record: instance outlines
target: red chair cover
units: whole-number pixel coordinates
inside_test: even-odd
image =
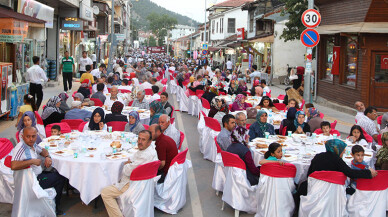
[[[176,118],[170,118],[170,123],[173,124],[175,119]]]
[[[302,104],[300,108],[303,110],[303,108],[305,104],[305,100],[303,98]]]
[[[271,177],[280,178],[294,178],[296,174],[296,169],[295,165],[288,163],[284,164],[286,165],[281,165],[278,163],[267,163],[260,167],[260,173]]]
[[[66,123],[70,126],[71,130],[78,130],[78,129],[81,123],[82,124],[84,121],[81,119],[64,119],[60,122],[62,123]]]
[[[190,89],[188,89],[189,91],[189,95],[192,96],[196,96],[196,93]]]
[[[41,117],[38,112],[39,111],[35,111],[34,113],[36,118],[36,124],[40,125],[44,125],[43,121]]]
[[[179,151],[181,149],[182,145],[183,142],[185,137],[184,133],[180,131],[180,143],[178,149]]]
[[[310,173],[310,177],[314,178],[327,182],[335,184],[344,185],[347,178],[342,172],[332,171],[316,171],[311,174]]]
[[[253,107],[251,103],[247,103],[247,107]]]
[[[74,99],[74,97],[77,92],[76,90],[75,92],[73,92],[72,96]]]
[[[171,117],[173,117],[174,111],[175,111],[174,106],[172,106]],[[177,111],[179,111],[178,109]]]
[[[111,88],[107,88],[108,92],[110,93],[111,92]]]
[[[166,90],[166,86],[164,86],[162,92],[165,92]]]
[[[363,130],[363,134],[365,138],[368,143],[372,143],[373,142],[373,138],[368,134],[366,132],[362,127],[361,129]]]
[[[247,94],[247,96],[251,96],[251,93],[247,91],[245,91],[243,92]]]
[[[221,131],[221,127],[219,123],[216,119],[208,117],[204,117],[205,125],[215,131],[219,131],[217,132]]]
[[[287,133],[287,126],[285,126],[284,128],[283,126],[282,134],[284,137]]]
[[[285,110],[286,109],[286,105],[282,103],[274,103],[274,106],[280,111]]]
[[[79,133],[80,132],[83,132],[84,126],[89,122],[84,122],[80,124],[78,128]]]
[[[131,91],[129,90],[124,89],[120,89],[119,92],[122,93],[131,93]]]
[[[322,113],[319,114],[321,119],[325,118],[324,117],[324,114]]]
[[[361,178],[357,179],[357,188],[358,190],[371,191],[380,191],[384,190],[388,188],[388,181],[387,183],[388,177],[388,171],[386,170],[378,170],[378,175],[375,177],[371,179],[365,179]]]
[[[246,166],[243,160],[240,159],[238,155],[230,153],[225,151],[221,151],[222,160],[225,167],[234,167],[239,168],[245,170],[246,170]]]
[[[382,145],[382,138],[381,140],[382,135],[380,133],[378,136],[378,145]]]
[[[90,92],[91,95],[92,93],[92,87],[88,87]]]
[[[11,168],[11,164],[12,156],[7,156],[4,161],[4,165],[9,168]]]
[[[133,102],[134,101],[130,101],[128,105],[128,106],[132,106]]]
[[[249,131],[249,129],[251,125],[252,124],[246,124],[246,129],[248,129]]]
[[[125,125],[128,123],[124,121],[110,121],[112,122],[108,122],[107,124],[108,128],[110,126],[112,127],[112,131],[124,131],[125,129]]]
[[[280,100],[284,100],[285,95],[279,95],[277,98]]]
[[[167,80],[169,79],[166,78],[164,79],[160,82],[164,85],[168,84],[167,83]]]
[[[334,129],[335,129],[337,124],[337,120],[336,120],[332,123],[331,124],[331,128]]]
[[[189,83],[189,81],[183,81],[182,84],[183,86],[187,86]]]
[[[18,143],[20,142],[19,135],[19,131],[17,131],[16,134],[16,139]]]
[[[198,89],[197,88],[196,93],[197,97],[199,98],[203,97],[202,96],[205,92],[205,91]]]
[[[171,167],[176,161],[179,164],[183,164],[185,162],[187,153],[188,152],[188,148],[185,149],[185,150],[179,153],[173,158],[170,164]]]
[[[47,125],[45,129],[46,133],[46,137],[50,137],[51,135],[51,130],[52,126],[57,125],[59,125],[61,129],[61,133],[63,134],[66,133],[70,133],[71,131],[71,129],[69,125],[68,124],[68,123],[63,122],[61,123],[55,123]]]
[[[205,99],[201,97],[202,106],[206,109],[210,109],[210,103]]]
[[[207,117],[207,116],[202,110],[201,113],[203,116],[203,117]]]
[[[143,125],[146,131],[147,130],[149,129],[149,125],[143,124]]]
[[[95,103],[95,107],[96,106],[100,107],[103,106],[103,104],[101,100],[96,98],[91,98],[89,99]]]
[[[331,135],[336,134],[338,135],[336,136],[340,136],[341,135],[340,132],[334,129],[331,129],[330,132]],[[318,135],[322,134],[324,132],[319,128],[315,130],[314,133],[316,133]]]
[[[220,91],[219,93],[220,97],[222,95],[228,95],[224,92]]]
[[[231,111],[232,107],[232,104],[229,104],[228,107],[229,107],[229,111]]]
[[[13,144],[12,143],[9,139],[5,138],[0,138],[0,159],[4,158],[6,156],[11,152],[13,148]]]
[[[377,119],[377,124],[381,125],[382,121],[382,117],[384,116],[379,116]]]
[[[156,177],[158,170],[158,169],[160,165],[160,161],[158,160],[159,161],[155,161],[141,165],[137,166],[132,172],[130,176],[130,180],[133,181],[138,181],[150,179]]]
[[[170,80],[174,80],[174,78],[171,74],[170,76]],[[170,71],[170,70],[169,69],[169,71]]]
[[[152,89],[145,89],[145,94],[148,95],[153,95]]]
[[[220,154],[222,150],[219,145],[217,141],[217,137],[218,136],[214,137],[214,139],[217,149],[217,155],[219,152]]]

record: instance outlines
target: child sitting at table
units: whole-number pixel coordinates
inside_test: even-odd
[[[357,125],[355,125],[351,128],[350,133],[348,139],[348,140],[357,145],[359,145],[363,147],[370,147],[370,146],[366,140],[361,127]]]
[[[382,170],[388,170],[388,132],[384,132],[381,137],[382,142],[382,146],[378,151],[376,156],[377,160],[376,163],[376,167]]]
[[[329,122],[327,121],[322,121],[320,125],[320,127],[323,133],[321,134],[325,136],[330,136],[331,126]]]
[[[58,125],[53,125],[51,129],[51,136],[60,136],[61,134],[61,127]]]
[[[351,154],[353,158],[353,159],[351,162],[351,169],[358,170],[366,170],[370,168],[364,160],[364,152],[365,152],[362,146],[358,145],[355,145],[352,147]],[[350,195],[354,194],[356,187],[356,179],[351,179],[350,185],[347,187],[346,192],[346,193]]]
[[[281,161],[281,159],[283,155],[282,150],[282,146],[278,143],[271,143],[268,148],[268,151],[264,154],[264,158],[266,158],[262,160],[258,163],[261,165],[266,164],[264,163],[278,162],[283,165],[285,163]]]

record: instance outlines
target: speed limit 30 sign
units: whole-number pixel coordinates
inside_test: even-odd
[[[321,20],[321,16],[319,12],[317,10],[313,9],[307,9],[303,14],[301,18],[302,19],[302,23],[308,28],[314,28],[318,26],[320,24]]]

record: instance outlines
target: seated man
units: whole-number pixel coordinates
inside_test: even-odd
[[[356,122],[358,122],[361,118],[365,116],[364,114],[365,108],[364,103],[363,103],[360,101],[356,101],[354,105],[357,111],[357,113],[355,117]]]
[[[224,151],[228,150],[227,149],[231,144],[231,136],[232,132],[236,124],[234,115],[228,114],[222,118],[222,121],[223,127],[221,131],[218,135],[217,138],[217,142],[222,150]]]
[[[175,142],[174,140],[167,136],[162,133],[162,130],[158,124],[154,124],[149,127],[149,131],[151,131],[153,139],[154,142],[155,140],[155,147],[158,157],[161,162],[161,165],[160,165],[158,174],[162,175],[158,182],[159,183],[163,183],[166,176],[168,172],[168,170],[173,159],[178,153]]]
[[[232,137],[234,137],[238,143],[240,143],[246,146],[248,145],[249,141],[249,134],[248,136],[249,131],[246,127],[247,118],[245,114],[242,112],[240,112],[236,114],[236,126],[233,131],[232,133]]]
[[[62,194],[62,190],[66,179],[57,172],[42,172],[42,164],[41,159],[38,159],[38,155],[44,158],[44,167],[47,168],[51,167],[52,161],[50,156],[47,150],[42,148],[36,144],[37,134],[37,130],[33,127],[26,127],[23,131],[23,141],[19,142],[14,149],[11,164],[11,170],[19,170],[26,169],[30,167],[37,177],[40,186],[44,189],[54,187],[57,194],[55,198],[56,208],[56,215],[62,215],[63,213],[59,208]]]
[[[145,98],[145,91],[142,89],[140,89],[137,93],[136,98],[133,102],[132,107],[137,107],[141,109],[149,109],[149,103]]]
[[[157,86],[159,89],[159,93],[162,92],[164,87],[163,84],[156,80],[158,79],[155,78],[151,78],[151,84]]]
[[[106,65],[104,64],[100,64],[99,68],[93,69],[91,72],[92,76],[93,76],[99,79],[100,77],[101,79],[101,74],[103,74],[106,69]]]
[[[96,93],[98,91],[97,89],[97,85],[101,83],[103,84],[103,94],[108,94],[109,92],[106,86],[104,80],[106,79],[102,78],[98,78],[97,81],[97,83],[92,86],[92,93]]]
[[[97,92],[92,95],[91,98],[99,99],[103,104],[105,103],[106,97],[104,93],[104,86],[106,89],[106,86],[102,83],[98,83],[97,85],[96,83]]]
[[[168,94],[166,92],[162,92],[160,96],[161,104],[162,102],[163,107],[168,115],[169,116],[171,117],[172,113],[172,107],[170,103],[168,101]]]
[[[92,112],[85,110],[81,109],[81,102],[79,101],[73,101],[71,104],[71,110],[70,110],[65,114],[65,118],[63,119],[81,119],[85,121],[88,121],[90,118],[92,114]]]
[[[365,130],[365,132],[373,138],[372,148],[375,150],[378,143],[378,136],[380,133],[378,128],[376,124],[375,125],[375,121],[377,118],[377,110],[375,107],[371,106],[370,106],[364,110],[364,116],[359,119],[357,123],[360,127]]]
[[[150,101],[151,102],[155,100],[159,100],[160,99],[160,95],[158,93],[159,89],[160,88],[156,86],[152,86],[153,95],[151,96]]]
[[[162,130],[164,135],[168,136],[174,140],[176,144],[176,147],[179,148],[180,142],[180,134],[179,130],[176,129],[174,125],[170,123],[170,118],[168,115],[164,114],[159,117],[159,124]]]
[[[152,136],[151,132],[147,130],[144,130],[139,133],[138,138],[138,151],[134,155],[132,159],[128,159],[128,161],[124,163],[124,167],[122,171],[122,177],[119,183],[105,187],[101,192],[101,195],[109,216],[123,216],[116,200],[119,196],[125,192],[129,187],[130,177],[132,172],[137,166],[148,163],[158,160],[156,151],[151,144],[152,140]]]
[[[124,103],[123,99],[121,99],[118,95],[118,88],[117,86],[113,86],[111,89],[111,96],[106,98],[105,103],[104,101],[104,106],[109,107],[111,107],[115,101],[118,101],[122,103],[123,105]]]
[[[146,80],[141,84],[140,83],[140,88],[143,89],[151,89],[152,88],[152,84],[150,83]]]

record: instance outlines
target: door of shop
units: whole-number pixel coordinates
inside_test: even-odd
[[[387,98],[388,94],[388,52],[372,52],[371,64],[370,87],[370,105],[377,107],[381,111],[388,111],[388,102]]]

